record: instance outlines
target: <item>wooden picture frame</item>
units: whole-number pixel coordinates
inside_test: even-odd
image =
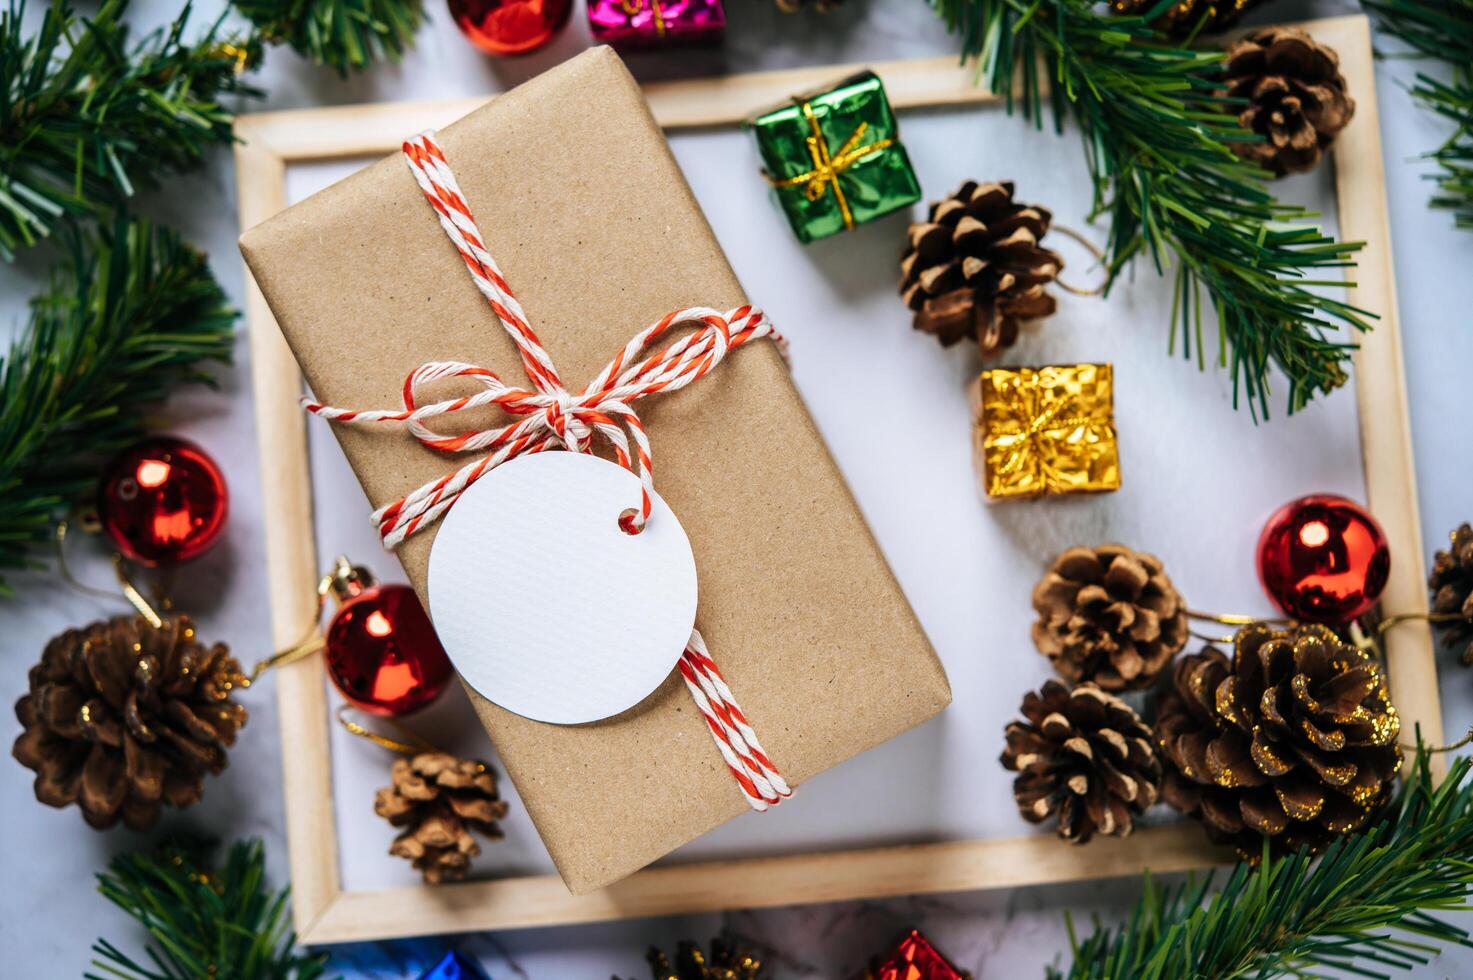
[[[330,786],[329,711],[321,658],[313,657],[277,670],[284,778],[295,926],[302,943],[316,944],[987,888],[1176,871],[1210,863],[1223,855],[1204,846],[1201,830],[1190,822],[1150,828],[1103,846],[1068,849],[1050,836],[947,842],[649,868],[594,894],[572,896],[555,874],[347,893],[341,886]],[[1354,356],[1360,427],[1367,494],[1397,556],[1383,601],[1397,612],[1426,612],[1424,565],[1401,354],[1370,34],[1366,17],[1346,16],[1301,25],[1338,51],[1358,114],[1336,142],[1333,157],[1341,238],[1364,242],[1348,301],[1381,316]],[[298,408],[301,374],[248,270],[246,308],[253,364],[273,638],[279,649],[297,641],[315,620],[315,587],[323,564],[315,550],[305,414]],[[286,171],[292,163],[384,155],[396,150],[405,135],[453,121],[485,101],[471,100],[355,106],[244,115],[236,122],[240,225],[248,229],[286,207]],[[667,130],[734,125],[751,111],[865,66],[878,71],[896,110],[994,101],[969,68],[944,57],[860,66],[830,66],[649,85],[645,90],[656,117]],[[1442,730],[1431,635],[1425,624],[1411,624],[1387,636],[1390,683],[1407,732],[1417,723],[1428,742],[1441,744]]]

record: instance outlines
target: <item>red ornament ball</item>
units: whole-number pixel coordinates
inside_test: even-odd
[[[1302,621],[1331,624],[1346,623],[1368,610],[1378,600],[1388,580],[1391,556],[1382,528],[1363,507],[1345,498],[1323,493],[1296,499],[1274,513],[1260,535],[1257,557],[1259,576],[1266,591],[1287,616]]]
[[[102,528],[124,556],[149,567],[177,563],[197,556],[213,544],[224,527],[228,509],[228,492],[222,473],[213,459],[201,447],[180,438],[160,437],[141,442],[118,456],[106,469],[99,490],[97,508]]]
[[[945,958],[918,929],[911,928],[894,947],[874,957],[863,976],[877,980],[967,980],[970,975],[962,972]]]
[[[393,716],[411,713],[431,703],[444,689],[452,677],[452,667],[415,593],[408,586],[392,584],[364,588],[347,598],[335,614],[326,633],[325,658],[330,677],[344,697],[359,708],[378,715]]]
[[[547,44],[567,23],[571,9],[571,0],[449,0],[449,9],[459,29],[477,48],[490,55],[511,55],[529,52]]]

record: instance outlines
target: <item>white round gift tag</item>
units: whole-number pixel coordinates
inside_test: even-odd
[[[619,525],[620,514],[640,504],[640,480],[629,470],[593,455],[551,451],[515,458],[491,470],[464,491],[443,518],[432,547],[428,575],[429,613],[448,656],[466,682],[490,701],[533,720],[570,725],[598,720],[635,706],[661,684],[678,662],[694,626],[697,598],[696,568],[688,538],[671,509],[655,494],[650,518],[640,534],[627,534]]]

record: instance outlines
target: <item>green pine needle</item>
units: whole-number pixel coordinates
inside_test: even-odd
[[[1172,2],[1165,0],[1141,17],[1117,17],[1087,0],[929,0],[995,91],[1039,121],[1044,99],[1040,63],[1049,74],[1049,99],[1058,126],[1071,117],[1080,128],[1095,191],[1094,215],[1109,215],[1106,261],[1111,286],[1137,256],[1146,255],[1161,274],[1174,265],[1173,349],[1205,366],[1208,329],[1216,335],[1216,361],[1233,372],[1235,405],[1245,399],[1256,416],[1267,417],[1272,365],[1288,379],[1287,409],[1291,412],[1344,383],[1354,341],[1342,329],[1365,330],[1374,315],[1316,291],[1325,270],[1350,269],[1358,243],[1340,243],[1302,222],[1315,216],[1303,209],[1278,203],[1262,184],[1263,171],[1233,155],[1227,144],[1256,139],[1238,127],[1233,105],[1217,92],[1222,53],[1199,52],[1167,41],[1149,23]]]
[[[98,467],[144,432],[143,410],[162,402],[174,384],[211,381],[201,367],[204,360],[229,361],[235,315],[202,255],[171,232],[132,218],[120,218],[96,236],[66,229],[59,237],[69,256],[45,291],[33,299],[27,327],[0,362],[0,571],[36,566],[38,553],[48,543],[56,518],[71,506],[89,501],[96,488]],[[8,590],[0,574],[0,595]]]
[[[1431,206],[1451,210],[1457,227],[1473,229],[1473,0],[1363,0],[1379,27],[1413,48],[1420,56],[1441,60],[1452,67],[1452,80],[1444,82],[1420,73],[1410,93],[1426,109],[1450,121],[1454,130],[1441,147],[1425,155],[1438,166],[1438,172],[1431,176],[1439,190],[1431,199]]]
[[[286,912],[289,891],[269,892],[264,881],[264,854],[260,841],[235,843],[222,868],[210,867],[205,860],[207,847],[191,842],[169,844],[152,854],[133,853],[114,858],[107,872],[98,875],[100,893],[141,923],[152,940],[145,948],[146,965],[103,938],[93,944],[95,972],[83,974],[89,980],[184,980],[313,980],[324,975],[326,954],[306,955],[294,952],[295,940]]]
[[[270,44],[284,43],[315,64],[333,68],[342,75],[371,66],[381,58],[396,61],[412,46],[415,34],[426,18],[422,0],[246,0],[234,0],[234,7],[255,25]]]
[[[106,0],[90,18],[76,15],[65,0],[55,0],[33,37],[23,31],[24,0],[11,0],[8,10],[0,11],[0,256],[9,261],[17,250],[47,237],[65,218],[101,216],[130,198],[137,187],[154,185],[161,176],[197,167],[210,147],[232,141],[233,114],[218,101],[226,93],[257,94],[239,80],[239,71],[254,49],[244,42],[238,47],[218,37],[217,24],[192,44],[182,39],[189,16],[189,5],[166,31],[155,32],[131,47],[122,17],[128,0]]]
[[[1190,880],[1163,896],[1146,875],[1143,895],[1125,922],[1113,928],[1099,928],[1081,941],[1071,940],[1073,961],[1067,971],[1049,970],[1050,978],[1160,980],[1322,975],[1329,969],[1377,978],[1425,964],[1446,945],[1473,946],[1469,933],[1433,914],[1468,910],[1473,892],[1473,780],[1468,759],[1457,760],[1441,784],[1434,784],[1429,765],[1430,754],[1421,742],[1395,801],[1373,829],[1338,840],[1317,861],[1303,853],[1275,858],[1266,847],[1257,869],[1240,862],[1219,891],[1211,892],[1212,878]]]

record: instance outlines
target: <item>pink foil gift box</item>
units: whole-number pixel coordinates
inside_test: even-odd
[[[724,31],[725,17],[721,0],[588,0],[587,7],[591,30],[596,41],[619,46],[660,43],[668,39],[675,40],[713,39]]]

